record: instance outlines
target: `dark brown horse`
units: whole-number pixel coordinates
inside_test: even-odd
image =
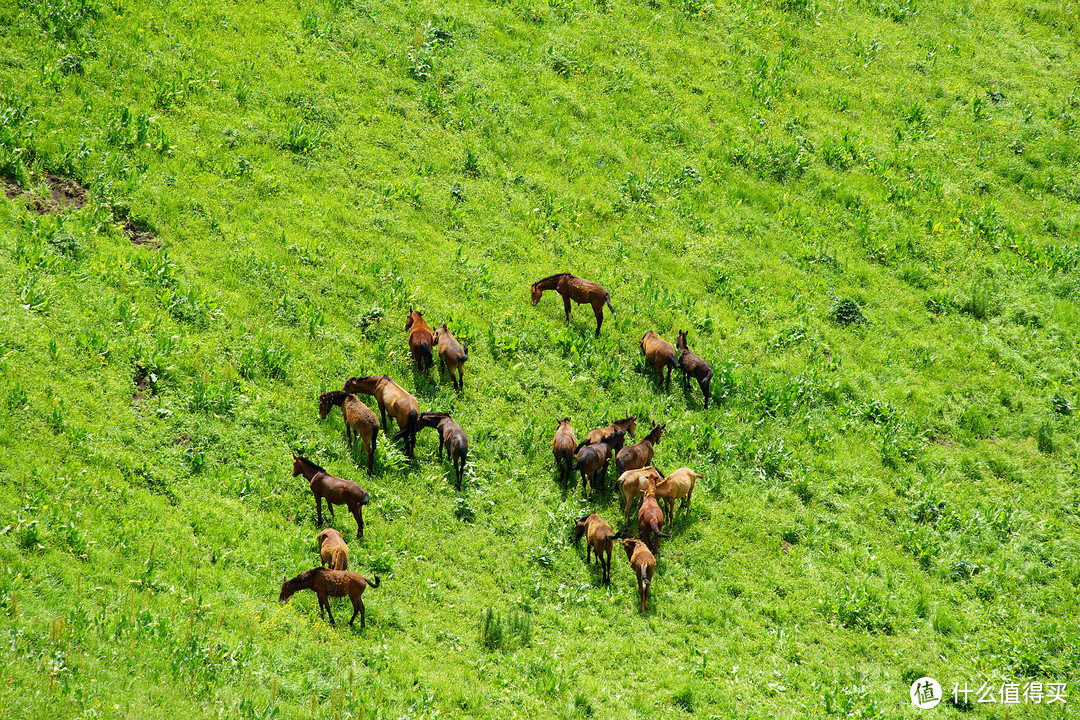
[[[569,417],[561,419],[554,436],[552,450],[559,473],[559,479],[564,485],[568,485],[570,473],[574,464],[574,458],[577,448],[577,440]]]
[[[408,342],[414,360],[419,371],[427,371],[433,364],[432,352],[435,342],[433,333],[420,312],[410,309],[403,329],[409,331]]]
[[[468,359],[468,349],[462,346],[449,331],[445,323],[434,331],[434,337],[441,363],[446,369],[450,377],[455,390],[459,392],[463,390],[463,365]],[[455,371],[458,375],[455,380]]]
[[[298,590],[311,589],[317,594],[321,616],[325,607],[330,624],[334,624],[328,598],[349,596],[354,610],[349,624],[352,625],[357,614],[360,613],[362,629],[366,625],[365,610],[361,595],[367,587],[378,588],[380,584],[379,576],[374,576],[373,580],[368,580],[357,572],[333,570],[317,567],[302,573],[290,580],[284,578],[279,597],[279,602],[287,601]]]
[[[363,528],[362,507],[370,502],[369,493],[356,483],[333,476],[305,457],[294,455],[293,477],[303,474],[308,481],[316,501],[318,525],[323,523],[321,511],[322,499],[326,498],[331,518],[334,516],[333,505],[338,504],[346,505],[356,520],[358,537],[363,538]]]
[[[599,443],[581,448],[573,468],[581,472],[584,493],[586,485],[590,485],[594,491],[603,489],[606,479],[609,461],[614,453],[621,449],[625,435],[623,431],[617,430]]]
[[[708,408],[710,396],[710,387],[713,371],[710,364],[688,349],[685,331],[680,331],[674,346],[680,351],[679,360],[679,366],[682,371],[684,387],[688,384],[688,376],[696,379],[704,395],[704,409]]]
[[[468,447],[468,439],[460,425],[444,412],[426,412],[419,415],[419,428],[432,427],[436,428],[439,435],[439,458],[441,462],[444,444],[455,473],[456,481],[456,489],[460,491],[467,459]]]
[[[581,304],[591,304],[596,320],[596,337],[599,336],[603,318],[603,307],[605,303],[614,315],[615,312],[610,302],[610,293],[599,284],[582,279],[568,273],[559,273],[544,278],[534,283],[531,289],[531,300],[534,307],[540,301],[543,291],[554,289],[563,297],[566,321],[570,322],[571,308],[571,301]]]
[[[358,434],[365,444],[368,460],[368,474],[372,475],[374,455],[378,435],[381,428],[380,421],[370,409],[354,395],[343,391],[332,391],[320,395],[320,405],[319,409],[320,419],[325,419],[329,412],[331,407],[336,406],[342,407],[343,415],[345,421],[347,442],[352,446],[355,438]]]
[[[625,471],[643,468],[651,464],[654,453],[654,446],[659,442],[665,425],[655,425],[647,436],[637,443],[631,446],[622,448],[616,456],[616,474],[621,477]]]
[[[582,442],[578,443],[577,450],[589,445],[599,443],[616,431],[623,431],[627,436],[634,437],[636,434],[636,416],[629,416],[607,426],[590,431]]]
[[[639,342],[643,352],[647,359],[655,368],[661,382],[665,384],[665,390],[670,388],[670,377],[673,368],[679,368],[678,356],[673,345],[663,340],[654,331],[647,331]],[[667,370],[666,384],[663,371],[666,366]]]
[[[392,381],[386,375],[382,376],[373,376],[351,377],[345,384],[343,392],[365,394],[374,396],[378,404],[383,426],[387,423],[386,416],[387,408],[396,420],[400,431],[392,436],[394,440],[405,437],[405,454],[409,457],[413,457],[419,412],[416,398]]]

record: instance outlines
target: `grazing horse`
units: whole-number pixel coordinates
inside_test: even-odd
[[[661,382],[664,382],[664,367],[668,368],[665,386],[665,390],[669,389],[671,372],[673,368],[679,368],[678,356],[673,346],[659,337],[656,333],[650,330],[645,333],[639,343],[646,358],[655,368]]]
[[[445,323],[434,331],[434,337],[441,363],[447,370],[455,390],[459,392],[463,391],[463,365],[468,359],[468,349],[462,346],[449,331]],[[457,372],[457,378],[453,377]]]
[[[659,483],[664,477],[663,473],[657,468],[652,465],[644,468],[635,470],[629,470],[620,475],[616,482],[616,486],[625,502],[624,513],[624,528],[629,524],[629,517],[637,496],[644,493],[650,480]]]
[[[708,409],[710,394],[710,387],[713,371],[709,363],[688,349],[686,337],[686,331],[680,331],[674,346],[680,351],[679,360],[679,366],[682,371],[684,387],[688,385],[688,376],[696,379],[704,395],[704,408]]]
[[[610,584],[610,576],[611,558],[615,535],[610,526],[595,513],[591,513],[575,522],[574,539],[576,545],[584,534],[587,538],[587,557],[586,562],[590,563],[590,553],[595,554],[597,561],[601,564],[602,576],[601,584]]]
[[[566,417],[560,420],[553,441],[552,449],[556,465],[559,471],[559,479],[564,485],[568,485],[570,473],[574,464],[574,457],[577,447],[577,442],[570,418]]]
[[[662,532],[664,520],[663,514],[656,500],[656,480],[650,479],[646,488],[641,507],[638,514],[639,526],[642,539],[648,546],[650,551],[655,555],[658,551],[659,537],[670,538],[670,533],[666,534]]]
[[[579,450],[583,447],[601,442],[616,431],[622,431],[627,435],[632,437],[636,435],[636,416],[628,416],[609,425],[589,432],[584,441],[578,444],[576,449]]]
[[[591,304],[596,320],[596,327],[595,336],[599,337],[601,327],[603,319],[603,307],[605,303],[614,315],[615,312],[610,302],[610,293],[599,284],[582,279],[568,273],[559,273],[544,278],[534,283],[531,289],[531,297],[532,305],[537,305],[541,298],[543,291],[554,289],[563,297],[566,321],[570,322],[571,306],[571,301],[581,304]]]
[[[303,474],[308,480],[316,501],[318,525],[323,525],[321,510],[322,498],[326,498],[331,519],[334,515],[333,504],[345,504],[356,519],[358,539],[363,537],[363,528],[362,507],[370,502],[369,492],[356,483],[330,475],[322,468],[305,457],[294,455],[293,477]]]
[[[468,440],[465,433],[458,423],[451,418],[449,413],[441,412],[426,412],[420,414],[418,424],[420,429],[428,427],[435,427],[439,435],[439,459],[442,460],[443,447],[446,446],[447,456],[451,461],[456,476],[456,489],[460,491],[467,459],[468,447]]]
[[[637,580],[640,600],[639,612],[644,612],[647,602],[657,561],[644,542],[638,539],[632,538],[621,541],[635,576]]]
[[[593,490],[602,489],[607,474],[608,464],[613,453],[621,449],[625,435],[624,431],[616,431],[600,442],[582,448],[572,469],[580,471],[583,484],[582,488],[584,493],[587,484],[591,485]],[[596,481],[599,472],[599,482]]]
[[[423,318],[421,313],[410,308],[405,324],[404,329],[409,331],[408,343],[418,371],[423,371],[429,370],[433,363],[432,352],[435,342],[434,336],[429,326]]]
[[[360,393],[374,396],[378,404],[383,426],[387,425],[386,414],[388,408],[397,422],[400,432],[394,434],[393,439],[405,438],[405,454],[411,458],[414,450],[419,410],[416,398],[385,376],[381,376],[371,376],[353,377],[347,380],[343,389],[347,393]]]
[[[342,407],[343,415],[345,422],[347,440],[351,448],[357,435],[361,437],[364,443],[368,459],[368,475],[372,474],[375,449],[378,435],[381,428],[380,421],[370,409],[354,395],[343,391],[330,391],[319,396],[320,405],[319,409],[320,419],[325,419],[329,412],[331,407],[336,406]]]
[[[665,426],[659,424],[654,426],[648,435],[639,442],[631,446],[622,448],[616,456],[616,471],[619,477],[628,470],[640,469],[651,464],[654,453],[654,445],[659,443]]]
[[[348,624],[353,625],[356,615],[360,613],[362,629],[366,624],[365,611],[362,595],[366,587],[378,588],[381,580],[376,575],[371,581],[356,572],[333,570],[317,567],[300,574],[290,580],[283,577],[283,581],[279,597],[279,602],[287,601],[295,592],[309,588],[317,594],[321,617],[325,608],[330,624],[334,624],[328,598],[349,596],[354,612]]]
[[[667,514],[674,520],[674,506],[675,500],[682,499],[679,509],[684,511],[684,517],[690,503],[696,480],[704,478],[704,476],[691,470],[687,467],[680,467],[666,478],[656,482],[656,496],[664,501]]]
[[[323,530],[318,534],[317,539],[322,566],[328,566],[334,570],[347,570],[348,564],[348,547],[339,532],[331,527]]]

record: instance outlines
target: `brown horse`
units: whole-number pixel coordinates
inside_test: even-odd
[[[629,523],[629,517],[637,496],[644,494],[650,480],[658,482],[664,478],[663,474],[657,467],[649,466],[641,469],[625,471],[616,481],[616,486],[625,503],[624,514],[624,529]]]
[[[559,273],[544,278],[534,283],[531,289],[531,297],[532,305],[537,305],[541,298],[543,291],[554,289],[563,297],[566,321],[570,322],[571,306],[571,301],[581,304],[591,304],[596,320],[596,327],[595,336],[599,336],[603,318],[603,307],[605,303],[614,315],[615,312],[610,302],[610,293],[599,284],[582,279],[568,273]]]
[[[599,443],[616,431],[623,431],[627,436],[634,437],[636,434],[636,416],[628,416],[609,425],[589,432],[584,441],[578,443],[577,450],[589,445]]]
[[[616,537],[609,525],[594,512],[581,518],[575,523],[574,540],[576,545],[584,534],[587,540],[587,557],[586,562],[590,563],[590,553],[595,553],[596,558],[601,566],[602,574],[601,584],[610,584],[611,556],[615,538]]]
[[[654,556],[658,551],[659,537],[669,538],[671,533],[666,534],[662,532],[664,521],[663,513],[656,500],[656,481],[650,478],[647,485],[641,507],[638,514],[639,530],[643,540],[648,546]]]
[[[559,422],[553,441],[552,449],[556,465],[559,471],[559,479],[564,485],[568,485],[569,476],[574,464],[574,457],[577,447],[577,440],[570,420],[567,416]]]
[[[322,525],[321,507],[323,498],[326,498],[331,519],[334,515],[333,504],[345,504],[356,520],[358,537],[363,538],[363,528],[362,507],[370,502],[369,492],[356,483],[330,475],[322,468],[305,457],[294,455],[293,477],[303,474],[308,481],[316,500],[318,525]]]
[[[688,385],[688,376],[696,379],[704,395],[704,408],[708,409],[710,394],[710,387],[713,371],[710,364],[688,349],[685,331],[680,331],[674,346],[680,351],[679,360],[679,367],[682,371],[684,387]]]
[[[616,470],[618,477],[628,470],[644,468],[652,463],[654,452],[654,445],[660,441],[665,425],[655,425],[647,436],[637,443],[631,446],[622,448],[616,456]]]
[[[347,570],[348,564],[348,547],[339,532],[331,527],[323,530],[318,534],[317,539],[322,565],[327,566],[334,570]]]
[[[321,617],[325,608],[330,624],[334,624],[328,598],[349,596],[354,610],[349,624],[352,625],[357,614],[360,613],[362,629],[366,625],[365,610],[361,595],[367,587],[378,588],[381,580],[376,575],[371,581],[356,572],[333,570],[317,567],[300,574],[290,580],[283,577],[283,581],[279,597],[279,602],[287,601],[295,592],[309,588],[317,594]]]
[[[341,391],[330,391],[319,396],[320,405],[319,410],[320,419],[325,419],[329,412],[331,407],[336,406],[342,407],[346,428],[346,435],[348,443],[351,447],[357,434],[361,437],[364,443],[368,460],[368,474],[372,475],[374,455],[378,435],[381,428],[380,421],[370,409],[354,395]]]
[[[662,383],[664,383],[664,368],[667,367],[667,376],[665,386],[665,390],[669,389],[671,372],[673,368],[679,368],[678,356],[673,345],[663,340],[654,331],[647,331],[639,342],[643,352],[649,362],[653,364]]]
[[[441,363],[447,370],[455,390],[459,392],[463,391],[463,365],[468,359],[468,349],[462,346],[449,331],[445,323],[434,331],[434,339],[436,343]],[[457,378],[453,377],[457,372]]]
[[[649,550],[645,542],[632,538],[621,541],[635,576],[637,580],[640,600],[639,612],[644,612],[646,607],[656,566],[656,561],[654,556]]]
[[[405,452],[408,457],[413,457],[419,412],[417,399],[387,377],[383,376],[371,376],[353,377],[346,381],[343,391],[347,393],[360,393],[374,396],[378,404],[383,426],[387,426],[386,413],[388,408],[396,420],[400,431],[392,436],[394,440],[405,437]]]
[[[409,331],[408,343],[418,371],[423,371],[429,370],[433,362],[431,353],[435,343],[434,336],[429,326],[423,318],[421,313],[410,308],[404,328]]]
[[[592,490],[603,489],[610,459],[622,446],[625,434],[622,430],[613,433],[599,443],[582,448],[573,467],[581,473],[584,493],[587,484],[591,485]]]
[[[458,423],[451,418],[449,413],[441,412],[427,412],[419,414],[419,428],[435,427],[439,435],[439,458],[441,462],[444,445],[455,472],[456,480],[456,489],[460,491],[467,459],[468,447],[468,438]]]

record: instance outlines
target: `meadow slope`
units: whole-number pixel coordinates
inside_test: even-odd
[[[1080,291],[1080,6],[1076,2],[896,0],[504,0],[500,2],[14,0],[0,6],[0,367],[0,707],[0,717],[515,717],[678,718],[922,717],[907,699],[914,678],[935,676],[951,700],[953,683],[1068,683],[1068,703],[941,703],[935,717],[1077,717],[1080,652],[1080,456],[1078,450]],[[614,494],[558,486],[549,447],[558,419],[570,415],[579,434],[630,413],[667,426],[655,463],[703,472],[690,509],[663,543],[648,611],[638,615],[636,585],[618,549],[608,587],[572,540],[573,520],[594,509],[620,530],[622,509]],[[339,411],[319,422],[316,397],[354,375],[386,373],[417,394],[422,410],[450,410],[471,437],[465,489],[455,492],[432,431],[421,433],[415,462],[381,435],[373,478],[346,444]],[[363,541],[342,507],[333,523],[350,543],[352,568],[383,582],[365,593],[368,627],[325,623],[311,592],[277,603],[280,580],[317,564],[315,507],[305,482],[290,475],[292,449],[371,490]],[[402,325],[411,306],[436,326],[445,321],[471,351],[460,396],[444,377],[413,372]],[[680,329],[716,372],[708,411],[695,384],[660,389],[636,342],[650,328],[672,342]],[[615,309],[596,340],[587,305],[566,326],[557,295],[529,305],[530,282],[565,270],[605,285]]]

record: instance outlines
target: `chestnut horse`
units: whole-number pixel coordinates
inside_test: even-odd
[[[316,500],[318,525],[323,525],[321,510],[322,499],[326,498],[329,511],[332,519],[334,515],[333,504],[345,504],[356,519],[358,539],[363,537],[363,528],[362,507],[370,502],[369,492],[356,483],[333,476],[305,457],[294,455],[293,477],[303,474],[308,481]]]
[[[554,436],[552,449],[561,482],[565,485],[569,485],[569,476],[574,466],[574,457],[577,447],[577,442],[570,418],[566,417],[559,421],[558,427]]]
[[[372,475],[374,455],[377,439],[381,426],[379,420],[367,406],[353,395],[342,391],[330,391],[319,396],[320,405],[319,409],[320,419],[325,419],[331,408],[336,405],[342,407],[346,428],[346,436],[351,448],[355,438],[358,434],[365,444],[368,460],[368,474]]]
[[[599,336],[603,318],[603,307],[605,303],[614,315],[615,312],[610,302],[610,293],[599,284],[579,278],[569,273],[559,273],[544,278],[534,283],[531,288],[531,297],[532,305],[537,305],[541,298],[543,291],[554,289],[563,297],[566,321],[570,322],[571,306],[571,301],[581,304],[591,304],[596,320],[596,326],[595,337]]]
[[[361,595],[367,587],[378,588],[381,580],[376,575],[371,581],[356,572],[333,570],[317,567],[304,572],[290,580],[283,577],[283,581],[279,597],[279,602],[287,601],[297,590],[310,589],[315,592],[319,603],[320,617],[325,607],[330,624],[334,624],[328,598],[349,596],[354,610],[349,624],[352,625],[357,614],[360,613],[362,629],[366,625],[365,610]]]
[[[650,330],[645,333],[639,343],[646,358],[655,368],[660,380],[664,385],[666,391],[670,386],[670,377],[673,368],[679,368],[678,356],[673,346],[659,337],[656,333]],[[666,383],[663,371],[666,366],[667,370]]]
[[[652,463],[654,452],[654,446],[659,443],[665,425],[655,425],[647,436],[634,445],[622,448],[616,456],[616,470],[618,477],[628,470],[644,468]]]
[[[418,371],[423,371],[429,370],[433,363],[432,352],[435,342],[434,335],[420,312],[410,309],[404,327],[409,332],[408,343]]]
[[[636,432],[636,416],[628,416],[609,425],[589,432],[584,440],[578,444],[576,450],[580,450],[581,448],[601,442],[616,431],[622,431],[627,435],[631,437],[635,436]]]
[[[346,393],[360,393],[374,396],[378,405],[383,426],[386,426],[386,412],[388,408],[398,424],[400,431],[392,436],[394,440],[405,437],[405,454],[411,458],[414,451],[419,411],[417,399],[387,377],[387,375],[353,377],[348,379],[343,389]]]
[[[445,323],[434,331],[434,337],[441,363],[446,369],[450,377],[455,390],[459,392],[463,391],[463,365],[468,359],[468,349],[462,346],[450,332]],[[457,378],[453,377],[457,372]]]

